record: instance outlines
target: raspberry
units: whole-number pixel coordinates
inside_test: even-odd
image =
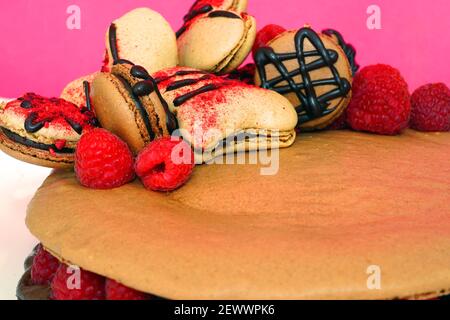
[[[412,101],[412,106],[410,126],[414,129],[427,132],[432,131],[438,132],[441,131],[450,131],[450,90],[444,83],[439,83],[435,84],[430,84],[420,87],[413,93],[411,101]]]
[[[96,189],[109,189],[119,187],[132,181],[135,177],[133,167],[134,166],[132,153],[126,144],[116,136],[104,129],[93,129],[82,136],[77,146],[75,154],[75,173],[80,183],[84,186]]]
[[[33,259],[33,263],[31,269],[31,279],[33,284],[38,285],[45,285],[50,283],[54,276],[60,264],[57,258],[56,258],[44,249],[42,245],[39,245],[36,255]]]
[[[69,266],[61,264],[56,273],[51,285],[51,295],[53,300],[104,300],[105,296],[105,278],[90,272],[81,269],[77,270],[69,270]]]
[[[359,131],[364,131],[386,135],[393,135],[398,134],[408,126],[411,109],[410,97],[407,84],[397,69],[387,65],[373,65],[363,69],[355,76],[353,86],[353,98],[347,110],[347,120],[352,129]]]
[[[134,290],[123,285],[111,279],[106,279],[106,300],[148,300],[149,296],[145,293]]]
[[[156,140],[149,144],[137,157],[135,166],[136,172],[147,189],[155,191],[172,191],[178,188],[188,181],[195,165],[193,152],[188,144],[179,138],[171,137],[165,137]]]
[[[252,49],[253,55],[254,56],[259,48],[264,47],[272,40],[276,37],[282,33],[286,31],[286,29],[278,25],[272,24],[268,24],[270,25],[267,25],[257,33],[256,39]]]

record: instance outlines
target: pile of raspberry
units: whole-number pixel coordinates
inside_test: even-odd
[[[353,83],[353,97],[346,111],[329,129],[344,129],[348,127],[354,130],[384,135],[394,135],[399,134],[405,129],[409,127],[416,130],[426,132],[443,132],[450,131],[450,89],[443,83],[425,85],[417,89],[411,96],[406,82],[398,70],[388,65],[380,64],[366,67],[356,74]]]
[[[31,280],[33,285],[49,285],[51,288],[51,299],[56,300],[149,300],[156,297],[135,290],[127,287],[115,281],[85,270],[67,265],[62,263],[47,251],[39,244],[31,269]]]

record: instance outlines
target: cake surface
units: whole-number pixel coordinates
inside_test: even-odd
[[[113,279],[135,289],[170,299],[359,299],[432,298],[450,293],[450,169],[448,165],[450,150],[450,133],[426,134],[410,131],[394,138],[344,131],[331,131],[301,135],[291,148],[280,150],[279,173],[273,176],[260,175],[261,165],[200,165],[186,186],[170,195],[146,191],[138,181],[115,190],[98,191],[80,187],[71,171],[56,171],[46,181],[29,205],[27,223],[31,231],[51,252],[65,261]],[[369,290],[367,286],[369,266],[379,266],[381,273],[381,290]]]

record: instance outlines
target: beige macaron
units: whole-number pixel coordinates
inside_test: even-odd
[[[74,80],[68,84],[66,86],[61,93],[60,98],[61,98],[74,104],[81,108],[86,107],[86,97],[87,97],[85,85],[86,81],[89,87],[93,80],[98,74],[97,72],[87,75],[86,75]]]
[[[168,107],[165,101],[160,95],[158,88],[149,74],[143,67],[126,63],[123,63],[112,66],[112,73],[99,73],[94,79],[91,86],[91,98],[95,113],[102,127],[116,134],[128,144],[134,153],[138,153],[142,149],[150,142],[157,137],[169,135],[177,126],[175,117],[168,111]]]
[[[298,30],[285,32],[279,35],[257,50],[255,54],[255,60],[257,67],[257,72],[255,78],[255,83],[265,88],[274,90],[286,96],[296,108],[299,116],[299,125],[301,129],[308,130],[324,129],[342,114],[349,103],[351,98],[352,69],[348,59],[340,45],[330,36],[318,33],[307,26]]]
[[[106,35],[106,40],[107,56],[105,60],[104,71],[109,71],[115,63],[121,60],[127,60],[142,66],[151,72],[155,72],[164,68],[175,66],[178,64],[178,59],[176,37],[174,32],[168,22],[158,13],[147,8],[139,8],[129,12],[113,22],[110,26]]]
[[[197,163],[207,162],[222,155],[237,152],[263,150],[288,147],[294,143],[296,135],[297,114],[288,100],[276,92],[248,85],[238,81],[229,80],[197,69],[179,67],[165,70],[152,74],[171,110],[177,117],[181,135],[193,146]]]
[[[184,32],[178,34],[178,45],[180,65],[203,70],[214,73],[225,74],[234,70],[240,66],[250,52],[256,37],[256,21],[252,16],[238,11],[226,10],[214,10],[207,13],[197,16],[184,26]]]

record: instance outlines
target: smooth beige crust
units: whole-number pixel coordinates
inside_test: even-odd
[[[84,90],[84,82],[86,81],[92,83],[93,79],[99,74],[97,72],[79,78],[73,81],[66,85],[66,86],[61,93],[60,98],[70,102],[80,107],[86,107],[86,98]]]
[[[322,129],[328,126],[341,115],[350,102],[352,94],[350,93],[344,98],[338,98],[330,101],[330,108],[336,108],[335,112],[328,115],[300,125],[300,129],[309,130]],[[340,46],[330,37],[319,34],[326,48],[336,51],[339,55],[339,59],[334,65],[341,77],[346,79],[352,84],[352,73],[350,64],[345,54]],[[268,43],[268,46],[272,47],[277,53],[291,53],[296,51],[294,37],[298,31],[286,31]],[[316,81],[322,79],[328,79],[332,78],[332,73],[327,67],[310,72],[311,80]],[[266,66],[267,79],[273,79],[281,75],[273,65]],[[318,97],[335,88],[335,86],[319,86],[315,88]],[[301,103],[294,92],[285,95],[296,108]],[[284,62],[287,69],[291,71],[299,68],[297,59]],[[307,39],[305,42],[305,51],[314,50],[312,45]],[[255,76],[255,84],[260,85],[261,81],[258,71]],[[317,59],[317,57],[306,58],[306,62],[310,63]],[[300,75],[293,79],[298,83],[303,83]],[[279,86],[287,85],[287,82],[281,82]]]
[[[150,72],[155,72],[164,68],[176,66],[178,63],[178,54],[175,34],[168,22],[158,13],[147,8],[139,8],[131,11],[115,21],[119,53],[119,58],[128,60],[144,67]],[[113,60],[109,43],[109,31],[107,31],[105,40],[109,58],[109,67],[112,67]]]
[[[28,147],[17,143],[10,140],[2,133],[0,133],[0,150],[12,157],[20,161],[26,162],[32,164],[45,167],[58,169],[73,168],[74,164],[74,154],[67,154],[55,156],[51,155],[50,152],[33,148]]]
[[[259,176],[259,166],[198,166],[191,181],[179,191],[167,195],[147,191],[137,182],[115,190],[103,191],[89,190],[78,185],[71,172],[59,172],[49,177],[30,204],[26,223],[33,234],[55,254],[86,269],[110,277],[136,289],[173,299],[278,299],[331,299],[380,299],[434,297],[450,292],[450,201],[450,169],[447,162],[450,149],[450,134],[425,134],[409,131],[399,137],[387,137],[341,131],[302,135],[292,148],[281,150],[280,172],[275,176]],[[367,268],[372,265],[380,266],[382,273],[381,290],[367,290]]]

